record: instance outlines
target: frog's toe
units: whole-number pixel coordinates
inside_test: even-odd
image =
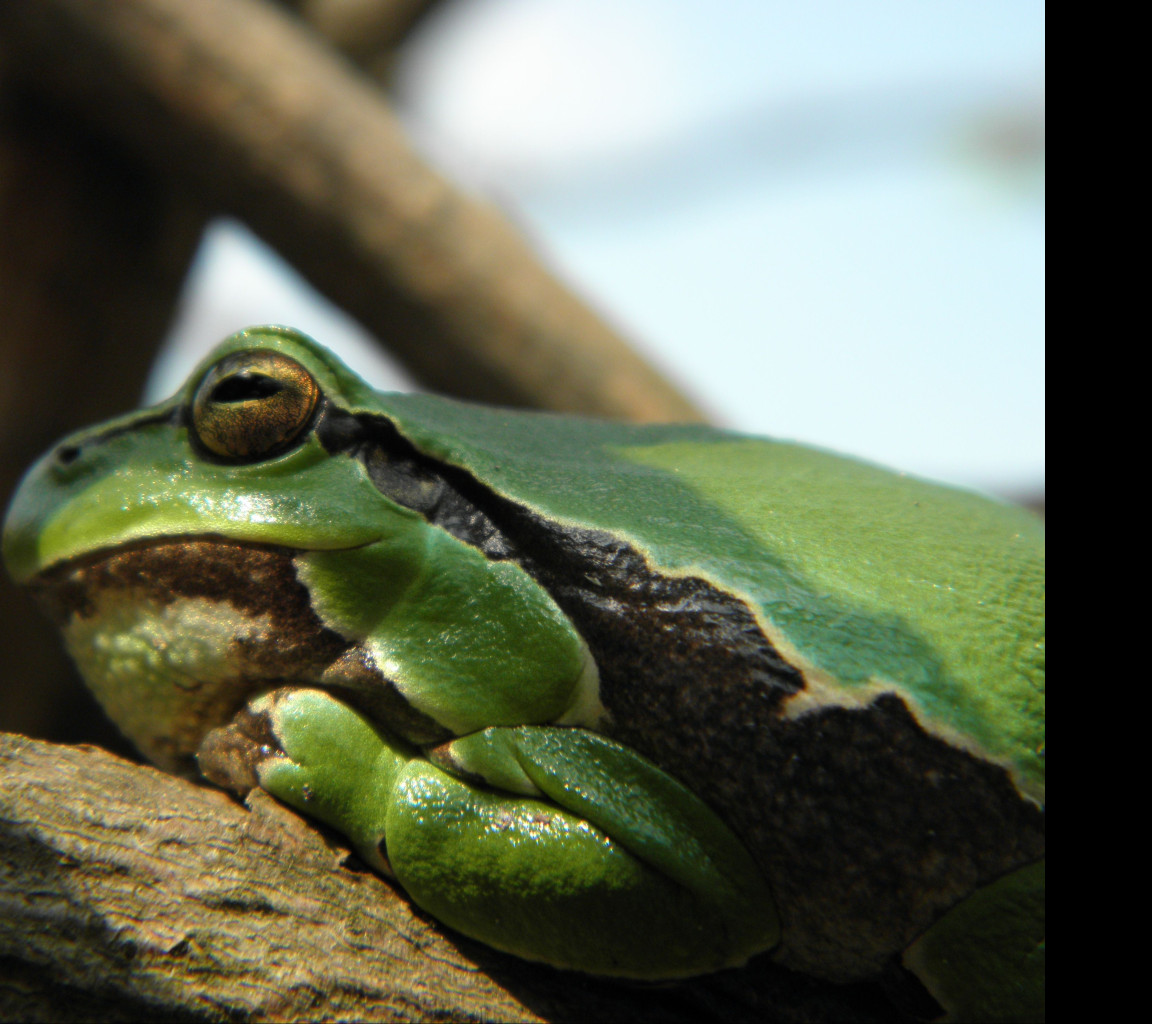
[[[200,773],[214,784],[243,795],[260,785],[260,767],[270,758],[284,755],[273,729],[267,708],[278,695],[290,691],[284,690],[263,696],[241,708],[229,722],[208,732],[195,753]]]
[[[351,840],[359,853],[378,869],[390,870],[381,852],[388,798],[399,770],[414,756],[403,743],[377,730],[363,716],[322,690],[284,687],[255,699],[228,726],[211,734],[200,751],[201,768],[211,780],[236,789],[248,789],[257,784],[281,801],[337,829]]]

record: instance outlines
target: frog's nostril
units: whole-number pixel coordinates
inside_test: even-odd
[[[59,464],[63,466],[68,466],[78,458],[80,453],[80,448],[72,445],[64,445],[57,449],[56,457]]]

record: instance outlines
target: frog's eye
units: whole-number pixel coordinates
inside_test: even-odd
[[[192,403],[191,427],[200,444],[211,453],[229,460],[255,461],[272,457],[290,448],[311,425],[320,397],[319,387],[307,370],[293,359],[273,351],[258,350],[234,353],[222,359],[207,372],[197,388]]]

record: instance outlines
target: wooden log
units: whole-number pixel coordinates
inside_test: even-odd
[[[873,985],[834,986],[783,971],[760,956],[747,967],[673,985],[627,983],[562,971],[507,956],[452,932],[413,907],[398,888],[352,862],[341,839],[310,824],[258,790],[242,805],[221,791],[116,757],[98,748],[61,746],[0,732],[0,1020],[437,1020],[614,1021],[663,1022],[907,1021]]]

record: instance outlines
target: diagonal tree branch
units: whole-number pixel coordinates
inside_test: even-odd
[[[251,813],[221,793],[119,759],[93,748],[60,747],[9,736],[3,745],[3,878],[0,882],[2,953],[49,972],[52,984],[96,994],[108,1002],[197,1017],[306,1019],[316,1016],[372,1020],[409,1019],[537,1018],[478,967],[465,952],[428,925],[381,878],[338,868],[342,854],[292,814],[257,793]]]
[[[701,414],[592,310],[547,271],[526,241],[490,205],[464,194],[431,169],[412,149],[378,86],[270,0],[9,0],[0,6],[0,32],[14,62],[41,84],[78,105],[92,121],[198,192],[207,206],[228,209],[251,225],[326,293],[376,333],[419,378],[441,391],[497,402],[642,420],[699,420]]]
[[[220,791],[123,760],[97,748],[60,746],[0,732],[0,1020],[547,1020],[668,1022],[751,1021],[888,1021],[905,1019],[870,985],[832,986],[779,970],[761,959],[748,967],[677,985],[630,984],[561,971],[506,956],[445,929],[416,909],[392,886],[372,873],[345,867],[346,849],[258,790],[243,807]]]
[[[386,84],[395,58],[405,40],[439,8],[445,6],[447,0],[281,0],[284,5],[295,10],[309,25],[376,78]]]

